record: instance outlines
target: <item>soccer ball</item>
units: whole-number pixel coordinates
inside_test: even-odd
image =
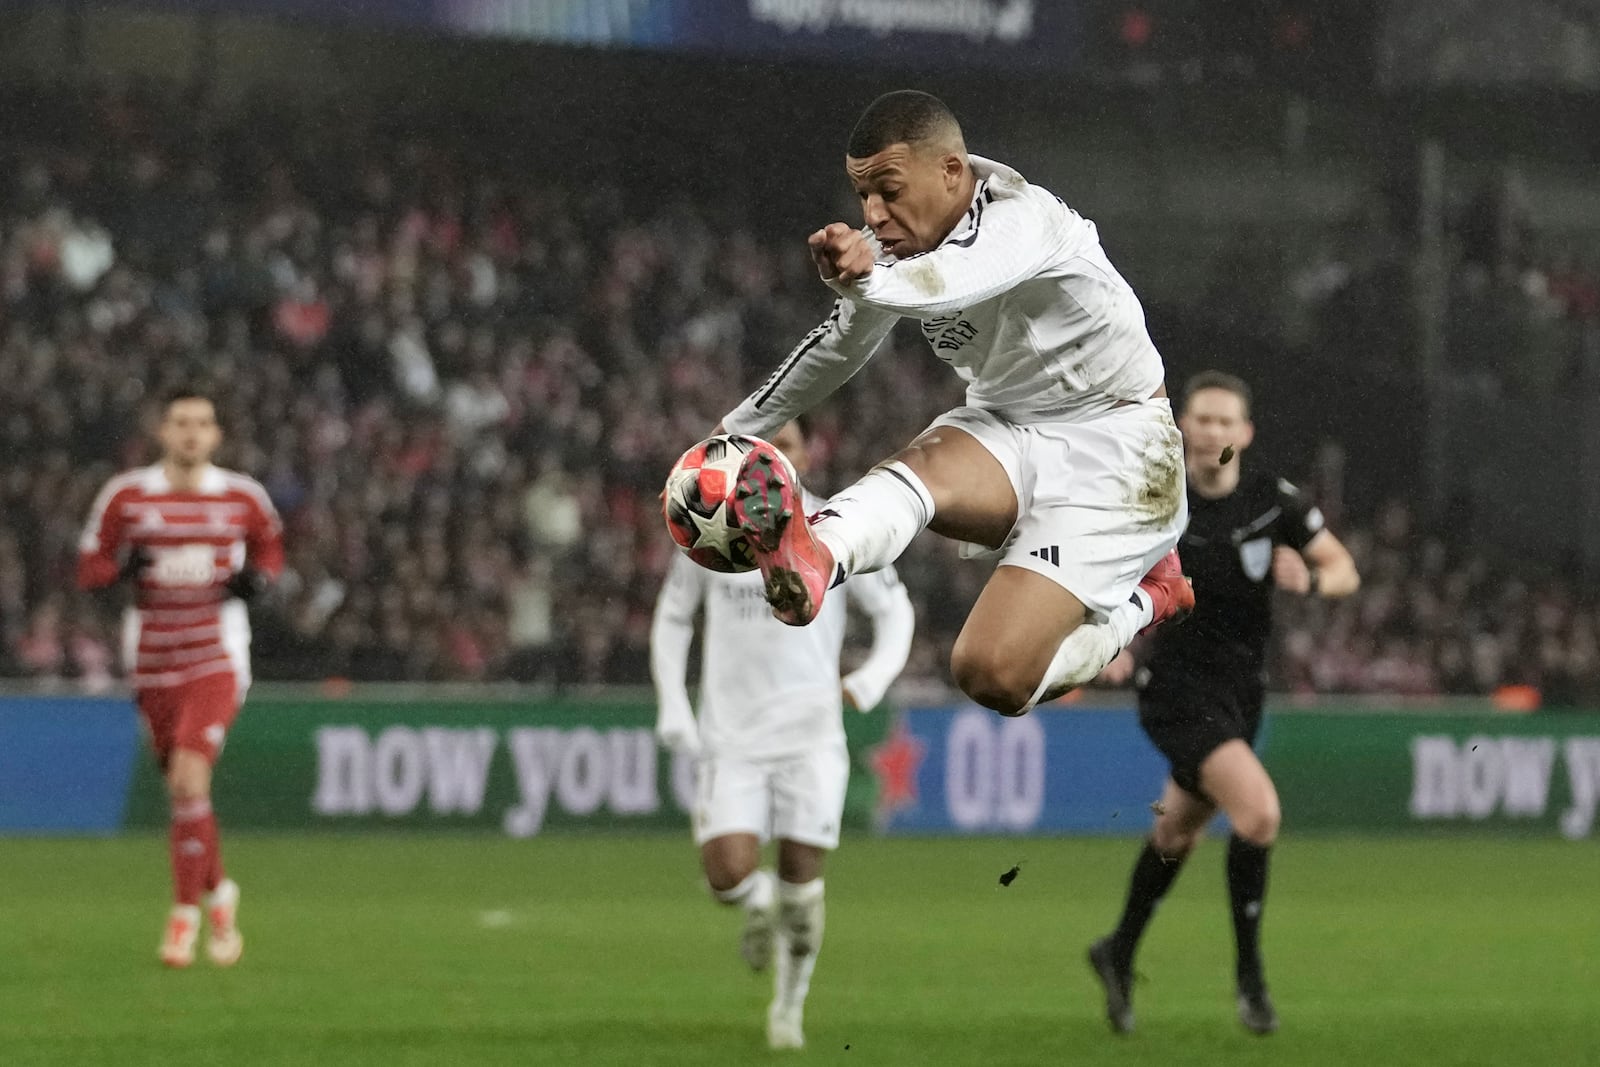
[[[738,434],[720,434],[694,445],[678,459],[668,476],[662,497],[664,520],[674,541],[694,562],[710,570],[726,573],[743,573],[756,569],[755,559],[746,538],[733,519],[731,501],[739,468],[744,456],[761,443],[758,439]]]

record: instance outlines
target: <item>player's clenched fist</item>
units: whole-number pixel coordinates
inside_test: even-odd
[[[1299,552],[1285,545],[1278,545],[1273,549],[1272,570],[1275,585],[1279,588],[1294,594],[1304,595],[1310,592],[1311,582],[1310,571],[1307,563]]]
[[[811,234],[808,240],[809,249],[823,279],[828,280],[836,279],[848,284],[870,273],[874,265],[874,255],[870,244],[861,232],[845,223],[835,222]]]

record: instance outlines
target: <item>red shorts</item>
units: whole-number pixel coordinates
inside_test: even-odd
[[[207,675],[179,686],[144,689],[137,692],[137,704],[150,736],[158,760],[165,769],[174,750],[181,748],[199,753],[214,765],[222,749],[226,734],[239,710],[238,687],[235,675],[230,671]]]

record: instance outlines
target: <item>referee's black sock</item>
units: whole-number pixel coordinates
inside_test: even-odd
[[[1227,875],[1237,950],[1237,981],[1241,992],[1258,992],[1265,985],[1260,950],[1260,927],[1264,906],[1271,846],[1256,845],[1235,835],[1230,837],[1227,858]]]
[[[1187,852],[1165,857],[1148,839],[1133,869],[1124,912],[1111,939],[1119,965],[1130,966],[1137,944],[1157,905],[1175,881],[1187,857]]]

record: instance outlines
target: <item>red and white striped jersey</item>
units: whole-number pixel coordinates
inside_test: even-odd
[[[141,548],[151,560],[138,577],[135,601],[124,621],[124,658],[134,689],[171,687],[222,671],[234,672],[241,692],[249,685],[249,621],[243,602],[231,597],[225,583],[246,565],[274,577],[283,570],[281,522],[262,485],[243,474],[207,466],[195,491],[175,491],[161,464],[125,472],[111,479],[96,498],[80,546],[78,580],[88,590],[114,584],[129,553]]]

